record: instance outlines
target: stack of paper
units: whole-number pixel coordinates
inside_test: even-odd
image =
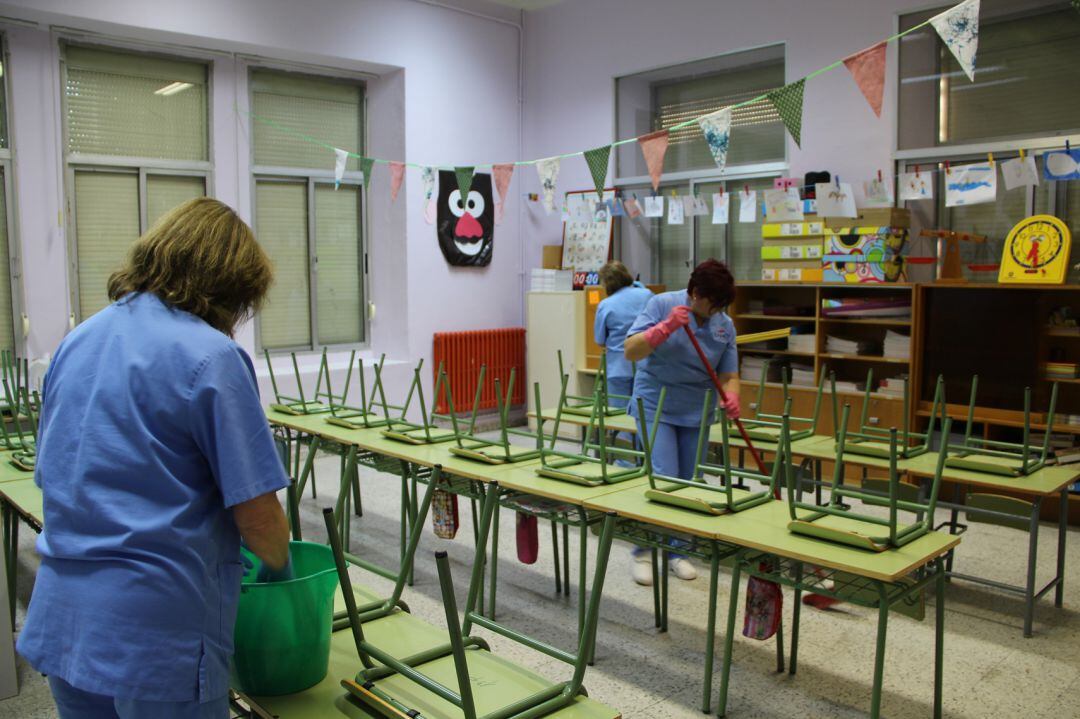
[[[908,359],[910,356],[910,336],[889,330],[887,330],[884,342],[884,356],[889,358]]]
[[[812,365],[807,365],[792,363],[790,366],[790,381],[793,386],[815,386],[815,381],[814,370]]]
[[[758,382],[765,364],[765,358],[753,356],[742,356],[740,366],[740,379],[745,381]]]
[[[827,336],[826,351],[831,354],[862,355],[872,356],[880,355],[882,348],[882,344],[879,340],[862,339],[854,340],[829,335],[831,336]]]
[[[814,353],[816,350],[816,334],[792,334],[788,339],[788,350],[796,352]]]
[[[903,396],[907,380],[907,376],[901,376],[882,380],[878,390],[880,393],[896,396]]]
[[[850,393],[859,393],[860,390],[856,382],[850,381],[838,381],[835,382],[835,389],[837,393],[843,392]]]
[[[1080,364],[1073,362],[1047,362],[1045,365],[1045,376],[1049,379],[1073,379],[1080,376]]]

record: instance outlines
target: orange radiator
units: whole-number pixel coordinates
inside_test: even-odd
[[[497,408],[494,380],[498,377],[503,392],[505,392],[512,368],[517,370],[511,400],[512,405],[524,404],[527,388],[525,373],[525,328],[506,328],[502,329],[444,333],[435,333],[433,337],[433,373],[437,373],[440,361],[445,367],[456,412],[470,412],[474,401],[481,365],[487,365],[487,371],[479,405],[481,409]],[[444,395],[437,398],[436,411],[442,413],[450,411]]]

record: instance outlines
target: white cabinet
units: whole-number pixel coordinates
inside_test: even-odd
[[[584,347],[578,347],[584,334],[584,293],[570,291],[566,292],[528,292],[526,302],[526,318],[527,370],[530,384],[528,388],[528,411],[536,411],[533,384],[539,382],[542,407],[551,408],[557,405],[561,386],[557,354],[561,349],[565,371],[568,376],[568,394],[583,394],[592,390],[591,377],[585,377],[579,370],[579,364],[584,362]],[[566,437],[578,437],[576,427],[564,426],[559,434]],[[531,420],[530,427],[536,427]]]

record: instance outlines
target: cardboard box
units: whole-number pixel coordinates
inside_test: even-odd
[[[542,269],[552,269],[557,270],[562,269],[562,260],[563,246],[561,245],[544,245],[542,248]]]
[[[813,240],[808,242],[803,240],[771,240],[765,239],[761,249],[761,256],[763,260],[821,259],[823,255],[823,245],[821,240]]]
[[[821,220],[814,220],[810,221],[781,223],[763,223],[761,230],[763,238],[802,237],[811,237],[824,235],[825,226]]]
[[[909,209],[890,207],[888,208],[865,208],[857,210],[857,216],[853,218],[844,218],[828,217],[824,218],[824,225],[829,228],[845,228],[859,226],[868,226],[904,228],[910,228],[911,221]]]
[[[795,268],[763,268],[762,273],[762,280],[781,282],[789,281],[818,282],[822,281],[823,274],[822,267]]]

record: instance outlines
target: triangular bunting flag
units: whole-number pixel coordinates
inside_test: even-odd
[[[492,172],[496,190],[499,197],[496,207],[496,221],[501,222],[508,193],[510,183],[515,167],[514,163],[502,163],[493,165]]]
[[[797,145],[801,148],[801,132],[805,77],[795,82],[770,92],[767,97],[777,110],[785,126]]]
[[[669,130],[660,130],[638,137],[637,139],[646,163],[654,191],[658,191],[661,178],[664,159],[669,143]]]
[[[370,189],[370,180],[372,176],[374,163],[374,158],[362,157],[360,159],[360,166],[363,177],[363,184],[366,189]]]
[[[335,157],[335,190],[339,187],[340,183],[343,178],[348,160],[350,154],[345,150],[336,148],[334,149]]]
[[[730,132],[732,121],[732,112],[730,108],[725,108],[721,110],[699,118],[698,122],[715,162],[720,170],[724,169],[730,141]]]
[[[598,199],[602,199],[604,187],[606,180],[611,149],[611,145],[607,145],[585,151],[583,154],[591,173],[598,196]]]
[[[974,80],[975,57],[978,45],[980,0],[966,0],[960,4],[930,19],[931,23],[953,55],[969,79]]]
[[[421,172],[421,177],[423,186],[424,200],[424,216],[427,224],[434,224],[435,220],[435,204],[432,200],[435,187],[435,170],[431,167],[424,167]]]
[[[395,201],[401,186],[403,180],[405,168],[403,162],[390,161],[391,183],[391,202]]]
[[[461,198],[462,206],[466,207],[475,169],[474,167],[468,166],[463,167],[455,167],[455,173]]]
[[[881,117],[886,64],[886,43],[882,42],[848,57],[843,61],[864,96],[870,105],[876,116]]]
[[[555,209],[555,193],[557,180],[561,164],[561,159],[556,157],[539,160],[536,163],[536,167],[541,183],[543,203],[546,214],[551,214]]]

